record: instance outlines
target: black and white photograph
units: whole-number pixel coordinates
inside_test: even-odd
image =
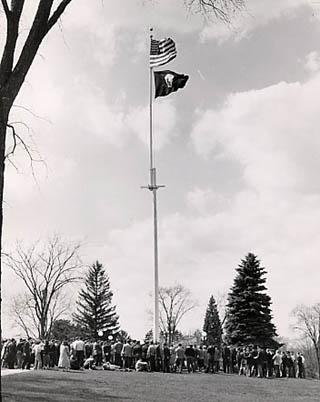
[[[0,402],[13,402],[315,402],[320,400],[320,49],[320,0],[0,0],[0,313],[1,323]]]

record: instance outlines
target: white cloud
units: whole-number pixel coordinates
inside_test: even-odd
[[[306,70],[312,73],[314,73],[318,71],[320,67],[320,56],[318,52],[316,51],[311,51],[306,57],[305,66]]]
[[[197,151],[201,154],[207,156],[219,146],[220,152],[236,160],[242,164],[244,178],[247,184],[258,191],[271,193],[274,191],[282,193],[290,191],[307,191],[312,192],[320,188],[316,183],[316,173],[320,168],[320,163],[317,154],[320,144],[320,139],[318,135],[318,110],[316,101],[320,88],[320,74],[304,84],[296,83],[281,83],[263,89],[233,94],[229,96],[224,106],[221,110],[198,111],[198,118],[191,135],[192,141]]]
[[[271,3],[263,0],[248,0],[246,3],[246,9],[232,21],[230,26],[219,22],[206,26],[201,33],[202,40],[215,39],[219,40],[221,42],[232,37],[236,40],[241,40],[258,27],[266,25],[271,21],[279,18],[284,15],[289,15],[294,12],[295,9],[302,5],[310,6],[310,0],[279,0]]]
[[[172,137],[175,136],[176,114],[176,109],[173,101],[166,99],[164,100],[166,101],[158,100],[154,102],[153,113],[153,120],[154,146],[155,150],[159,150],[169,143]],[[149,142],[149,106],[142,107],[132,108],[127,115],[126,122],[128,129],[131,129],[144,144],[148,146]]]
[[[220,194],[215,193],[212,188],[206,188],[204,189],[197,187],[191,191],[187,193],[187,206],[192,210],[197,213],[201,215],[205,215],[209,213],[216,212],[228,208],[230,200]]]

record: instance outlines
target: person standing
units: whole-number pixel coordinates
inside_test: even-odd
[[[163,361],[162,358],[161,348],[159,343],[156,343],[156,371],[158,372],[162,370]]]
[[[132,347],[130,341],[127,341],[123,346],[121,353],[121,354],[123,361],[123,368],[128,369],[132,368],[131,367],[132,355]]]
[[[274,351],[271,349],[267,349],[267,376],[268,378],[272,378],[274,374],[274,363],[273,359],[274,355]]]
[[[151,341],[147,351],[147,358],[149,362],[149,368],[151,372],[156,371],[156,362],[157,346]]]
[[[52,339],[49,343],[49,368],[54,368],[55,364],[55,358],[56,350],[55,345],[53,340]]]
[[[298,378],[305,378],[305,359],[302,353],[298,352],[297,356],[298,374]]]
[[[238,375],[242,375],[244,374],[243,371],[242,361],[244,352],[242,347],[238,347],[236,350],[236,363],[237,367]]]
[[[236,371],[237,361],[237,352],[235,347],[231,347],[230,350],[230,355],[231,353],[230,360],[230,372],[231,374],[235,374],[237,370]]]
[[[85,352],[85,359],[90,358],[88,357],[92,356],[93,352],[93,342],[91,340],[87,340],[86,339],[84,348]]]
[[[33,347],[34,357],[34,370],[42,369],[42,358],[43,346],[41,342],[37,340]]]
[[[288,374],[289,378],[293,378],[295,377],[294,370],[294,358],[293,354],[289,351],[287,353],[287,362]]]
[[[239,375],[243,375],[250,376],[252,372],[251,368],[255,367],[250,362],[252,358],[252,355],[249,348],[247,346],[241,354],[241,361],[240,366]]]
[[[208,374],[209,372],[214,373],[215,371],[215,366],[214,368],[215,360],[215,346],[211,344],[212,345],[209,345],[207,349],[208,359],[208,363],[206,371]]]
[[[111,343],[109,341],[105,341],[103,345],[103,354],[105,361],[106,362],[110,362],[111,360]]]
[[[20,369],[22,368],[23,358],[23,352],[24,340],[21,338],[17,344],[16,349],[16,354],[17,368]]]
[[[42,359],[43,367],[44,369],[48,369],[50,366],[50,347],[49,342],[50,341],[46,340],[43,347],[43,361]]]
[[[74,355],[76,358],[78,362],[79,367],[82,368],[83,366],[85,354],[85,345],[83,341],[79,336],[71,345],[71,349],[75,352]]]
[[[147,343],[146,341],[141,347],[141,355],[142,361],[147,361],[147,353],[149,345],[148,341]]]
[[[170,371],[170,349],[166,343],[164,343],[162,350],[162,354],[163,368],[163,372],[169,373]]]
[[[31,358],[31,348],[30,343],[31,339],[29,337],[28,340],[25,341],[23,345],[23,358],[22,369],[25,369],[30,370]]]
[[[60,347],[60,354],[59,358],[58,367],[61,368],[68,370],[70,369],[70,352],[68,344],[66,341],[63,341]]]
[[[256,350],[255,356],[253,358],[255,362],[255,364],[257,368],[257,376],[258,378],[262,378],[263,376],[263,369],[264,357],[262,349],[258,346]]]
[[[170,352],[170,360],[169,362],[170,372],[174,372],[175,370],[175,360],[176,362],[175,348],[173,344],[171,344],[169,348]]]
[[[93,356],[95,360],[95,365],[98,367],[102,365],[102,347],[100,342],[99,341],[95,341],[93,345]]]
[[[224,345],[222,349],[223,368],[224,373],[230,373],[230,365],[231,353],[230,348],[226,345]]]
[[[122,342],[118,340],[115,344],[114,347],[115,361],[115,365],[122,367],[122,363],[121,354],[123,347],[123,346]]]
[[[7,360],[8,368],[10,369],[14,369],[14,365],[15,365],[17,349],[16,346],[16,342],[14,338],[13,337],[7,346]]]
[[[280,378],[281,376],[282,357],[281,351],[279,350],[277,350],[273,357],[273,364],[276,378]]]
[[[203,346],[200,346],[198,350],[197,351],[197,365],[200,372],[204,369],[204,353]]]
[[[282,374],[281,376],[282,378],[287,377],[288,371],[288,360],[287,353],[284,351],[282,354],[282,366],[281,370]]]
[[[215,346],[214,355],[214,371],[215,373],[219,373],[220,367],[220,361],[221,355],[220,350],[218,346]]]
[[[181,343],[180,343],[176,349],[175,352],[176,357],[175,364],[175,372],[179,366],[179,372],[181,375],[184,366],[185,356],[185,351]]]
[[[195,372],[194,363],[194,357],[195,355],[194,350],[192,345],[189,345],[185,350],[185,354],[187,366],[187,369],[190,374],[191,370],[193,372]]]
[[[61,341],[56,340],[54,343],[55,348],[54,349],[54,366],[58,367],[59,358],[60,352]]]

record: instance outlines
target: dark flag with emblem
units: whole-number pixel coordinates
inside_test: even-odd
[[[189,78],[189,75],[179,74],[169,70],[154,72],[155,82],[155,98],[162,96],[166,96],[173,92],[177,91],[179,89],[183,89],[186,84]]]

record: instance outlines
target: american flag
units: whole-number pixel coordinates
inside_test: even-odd
[[[170,38],[166,38],[159,41],[157,40],[151,39],[150,58],[150,67],[154,67],[163,65],[167,63],[176,57],[177,53],[174,41]]]

